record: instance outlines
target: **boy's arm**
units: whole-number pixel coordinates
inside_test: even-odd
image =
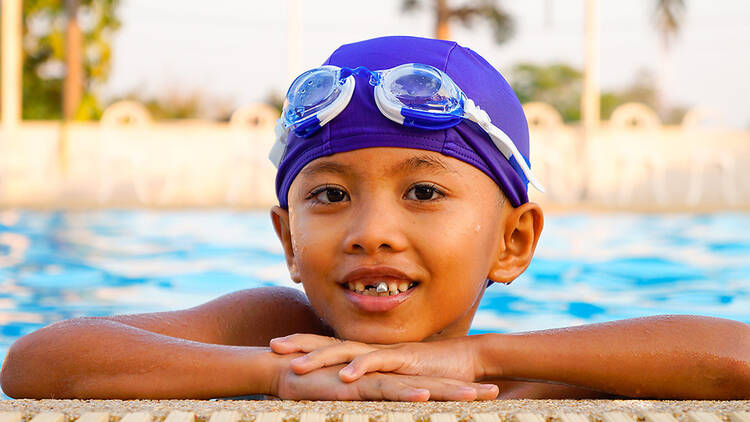
[[[202,343],[166,336],[105,319],[79,319],[54,324],[18,340],[8,352],[0,378],[4,392],[11,397],[20,398],[206,398],[268,392],[273,373],[274,358],[266,348],[218,345]]]
[[[711,399],[750,398],[750,325],[724,319],[693,316],[661,316],[626,320],[561,329],[507,335],[493,334],[477,336],[481,370],[480,377],[489,378],[497,377],[527,380],[546,380],[585,387],[613,394],[632,397]]]
[[[517,334],[486,334],[429,342],[377,345],[341,341],[314,335],[297,334],[272,341],[271,348],[278,353],[310,352],[304,357],[289,362],[295,373],[303,374],[321,367],[351,361],[339,374],[343,381],[350,382],[369,372],[384,371],[404,374],[449,377],[464,380],[493,381],[504,387],[502,380],[525,380],[557,383],[586,389],[546,386],[541,383],[520,384],[512,391],[501,390],[510,397],[529,396],[539,397],[591,395],[593,390],[615,395],[632,397],[713,399],[750,398],[750,325],[724,319],[693,316],[660,316]]]
[[[186,397],[203,398],[254,393],[268,393],[276,365],[280,359],[265,347],[242,347],[247,346],[265,346],[270,338],[282,333],[309,332],[324,334],[330,333],[309,308],[303,294],[292,289],[280,288],[260,288],[229,294],[198,307],[180,311],[99,318],[79,318],[56,323],[21,338],[11,347],[4,361],[0,380],[4,392],[13,397],[82,397],[135,398]]]

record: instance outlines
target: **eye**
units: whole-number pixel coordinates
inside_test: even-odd
[[[348,199],[348,194],[344,190],[334,186],[323,186],[316,189],[310,193],[306,199],[313,199],[321,203],[327,204],[340,202]]]
[[[425,201],[436,200],[444,196],[444,195],[435,185],[427,184],[416,184],[410,188],[406,195],[407,199],[419,201]]]

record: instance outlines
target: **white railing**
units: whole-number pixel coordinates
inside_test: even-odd
[[[108,107],[99,123],[24,122],[17,127],[0,132],[0,206],[219,206],[266,207],[274,203],[274,168],[266,158],[273,139],[275,110],[265,105],[253,105],[237,110],[228,123],[187,120],[155,122],[143,106],[132,102],[121,102]],[[550,106],[542,103],[525,104],[531,135],[533,169],[549,190],[545,195],[532,194],[533,199],[544,204],[605,206],[615,208],[683,209],[692,208],[745,208],[750,206],[750,173],[738,170],[750,166],[750,132],[726,130],[710,124],[715,117],[701,110],[690,111],[681,126],[662,126],[654,112],[640,104],[624,104],[584,142],[581,128],[563,124],[559,114]]]

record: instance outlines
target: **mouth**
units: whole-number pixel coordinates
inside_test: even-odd
[[[387,267],[364,267],[351,272],[339,283],[347,298],[357,307],[366,312],[385,312],[395,308],[406,300],[420,284],[399,270]]]
[[[341,285],[354,293],[366,296],[376,296],[381,297],[398,295],[406,292],[412,289],[418,285],[418,283],[413,281],[397,280],[358,280],[354,282],[348,282]]]

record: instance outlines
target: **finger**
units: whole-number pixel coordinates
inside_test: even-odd
[[[313,370],[328,366],[344,363],[348,363],[358,356],[373,352],[374,348],[364,343],[352,342],[347,341],[318,349],[313,351],[305,355],[290,361],[290,366],[295,373],[300,374],[304,374]]]
[[[430,394],[430,399],[434,400],[453,401],[471,401],[477,399],[479,395],[478,389],[471,385],[473,383],[466,383],[454,380],[443,378],[439,378],[416,376],[402,376],[406,378],[403,383],[413,388],[423,388],[429,390]]]
[[[395,350],[376,350],[369,353],[354,357],[348,365],[339,371],[339,376],[342,381],[347,382],[355,381],[367,373],[374,372],[396,372],[409,375],[418,375],[406,369],[405,355]]]
[[[341,342],[338,339],[331,337],[309,334],[293,334],[288,336],[271,339],[269,343],[272,350],[277,353],[284,354],[299,352],[303,352],[307,353],[316,349]]]
[[[355,387],[361,400],[383,400],[416,402],[429,400],[430,396],[430,392],[427,388],[413,387],[401,381],[398,375],[376,374],[370,374],[354,384],[348,384]]]
[[[499,394],[499,387],[494,384],[480,384],[478,392],[477,400],[492,400],[496,399]]]
[[[491,384],[482,384],[470,382],[466,382],[450,378],[418,376],[404,376],[407,380],[403,382],[416,387],[418,385],[430,390],[431,394],[430,398],[434,400],[452,400],[456,401],[479,400],[491,400],[496,398],[499,393],[499,389],[497,385]]]

